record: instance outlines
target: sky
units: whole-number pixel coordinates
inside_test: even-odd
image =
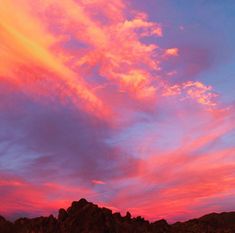
[[[73,0],[0,0],[0,214],[10,219],[26,216],[31,217],[42,215],[56,214],[58,209],[69,207],[72,201],[83,198],[124,214],[129,210],[133,216],[140,215],[151,221],[163,218],[171,222],[182,221],[209,213],[235,210],[235,45],[235,2],[231,0],[224,1],[210,0]]]

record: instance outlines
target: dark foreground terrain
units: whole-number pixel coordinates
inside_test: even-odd
[[[134,218],[128,213],[123,217],[118,213],[112,214],[111,210],[104,208],[99,208],[98,206],[86,201],[85,199],[82,199],[77,202],[73,202],[71,207],[66,210],[62,209],[59,210],[58,219],[52,216],[46,217],[40,217],[32,219],[22,218],[17,220],[13,223],[7,221],[2,217],[0,215],[0,233],[235,233],[235,212],[216,214],[215,213],[204,216],[198,219],[194,219],[183,223],[177,223],[170,225],[164,220],[161,220],[151,223],[145,220],[141,217]]]

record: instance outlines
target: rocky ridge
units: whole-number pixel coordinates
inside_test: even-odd
[[[133,219],[128,211],[126,216],[121,216],[120,213],[112,213],[112,211],[106,208],[101,208],[94,204],[86,201],[84,198],[79,201],[71,203],[73,204],[66,210],[60,208],[57,219],[53,216],[45,217],[40,217],[31,219],[25,218],[20,218],[13,223],[6,220],[0,215],[0,233],[235,233],[235,212],[231,212],[218,214],[214,213],[204,216],[200,218],[187,221],[182,223],[180,222],[170,225],[165,220],[161,220],[151,223],[140,216]]]

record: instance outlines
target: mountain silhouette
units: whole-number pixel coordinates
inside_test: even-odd
[[[127,212],[126,216],[121,216],[120,213],[114,213],[109,209],[105,208],[101,208],[94,204],[83,199],[76,201],[66,210],[64,209],[60,209],[57,218],[51,215],[48,217],[39,217],[31,219],[25,218],[20,218],[13,223],[6,220],[4,217],[0,216],[0,233],[235,233],[235,212],[227,212],[218,214],[214,213],[207,215],[197,219],[193,219],[182,223],[180,222],[170,225],[164,220],[159,220],[151,223],[140,216],[132,218],[130,213]]]

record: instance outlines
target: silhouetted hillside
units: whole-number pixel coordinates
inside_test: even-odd
[[[161,220],[151,223],[141,217],[132,218],[129,212],[123,217],[118,213],[112,213],[112,211],[106,208],[100,208],[92,203],[88,202],[84,199],[79,200],[81,201],[71,203],[73,204],[67,210],[59,209],[58,218],[52,216],[46,217],[40,217],[31,219],[21,218],[12,223],[7,221],[2,217],[0,215],[0,233],[235,233],[235,212],[216,214],[215,213],[204,216],[198,219],[194,219],[183,223],[177,223],[170,225],[164,220]]]

